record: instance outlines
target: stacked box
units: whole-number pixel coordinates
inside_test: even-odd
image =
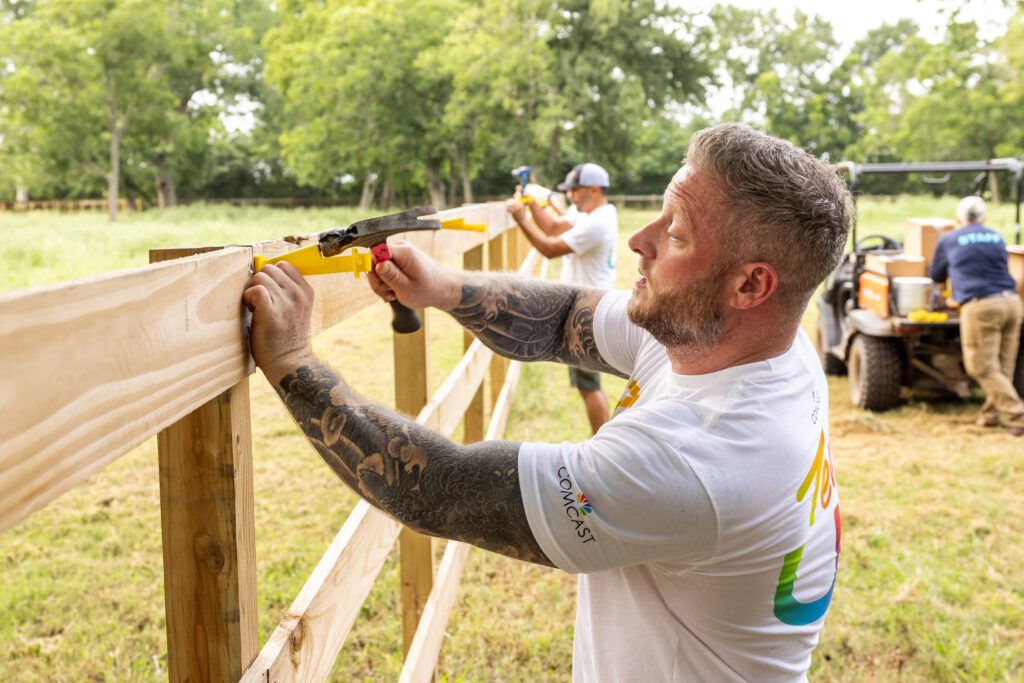
[[[923,257],[925,266],[925,275],[930,266],[938,240],[942,235],[956,227],[952,220],[941,218],[909,218],[904,227],[904,253],[908,255]]]
[[[1016,283],[1016,291],[1024,299],[1024,246],[1018,245],[1007,245],[1009,271]]]
[[[865,269],[881,274],[887,274],[893,277],[926,277],[927,273],[924,258],[920,256],[913,256],[905,254],[896,255],[874,254],[867,254],[865,258]]]

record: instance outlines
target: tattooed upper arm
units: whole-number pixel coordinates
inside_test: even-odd
[[[419,532],[465,542],[524,561],[553,566],[535,539],[527,519],[520,490],[517,443],[491,441],[463,447],[403,417],[355,396],[331,370],[314,361],[286,375],[279,383],[278,392],[307,438],[337,475],[367,501]]]
[[[595,312],[599,302],[605,292],[600,290],[588,289],[577,289],[575,298],[565,322],[561,347],[556,349],[556,359],[567,364],[577,366],[587,370],[610,373],[623,377],[627,376],[603,359],[597,347],[594,331]]]
[[[462,325],[474,333],[490,348],[502,355],[517,360],[535,361],[552,360],[591,370],[626,376],[601,357],[594,338],[594,313],[604,291],[528,279],[503,276],[480,277],[476,276],[463,283],[460,304],[450,312]]]

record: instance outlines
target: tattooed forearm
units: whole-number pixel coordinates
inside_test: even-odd
[[[522,278],[502,277],[487,277],[468,281],[463,283],[460,304],[450,311],[457,321],[472,332],[494,351],[509,358],[528,361],[557,361],[591,370],[623,375],[602,358],[595,343],[593,327],[594,313],[603,292]]]
[[[409,420],[355,396],[333,372],[314,361],[285,376],[276,389],[304,433],[330,467],[347,484],[369,502],[417,531],[468,543],[521,560],[553,566],[531,533],[521,498],[518,468],[518,443],[492,441],[466,446],[458,445]]]

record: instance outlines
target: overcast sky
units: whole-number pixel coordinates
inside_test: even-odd
[[[953,2],[938,0],[778,0],[771,1],[741,0],[722,3],[750,9],[762,9],[775,8],[784,19],[791,17],[794,9],[798,8],[808,14],[817,14],[828,20],[832,25],[837,39],[847,48],[868,31],[886,22],[890,23],[901,18],[910,18],[915,20],[921,28],[923,37],[934,40],[940,37],[948,15],[941,12],[953,6]],[[1003,33],[1008,19],[1013,12],[998,0],[962,0],[958,3],[962,8],[961,17],[976,20],[987,38]],[[700,0],[696,3],[686,3],[687,7],[693,9],[709,8],[715,4],[714,0]]]

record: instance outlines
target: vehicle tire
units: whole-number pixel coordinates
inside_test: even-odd
[[[858,334],[851,345],[848,362],[851,401],[857,407],[875,411],[884,411],[898,405],[903,374],[900,348],[894,340]]]
[[[847,374],[847,368],[845,363],[833,354],[827,351],[826,335],[820,320],[816,326],[815,345],[818,352],[819,359],[826,375],[841,376]]]

